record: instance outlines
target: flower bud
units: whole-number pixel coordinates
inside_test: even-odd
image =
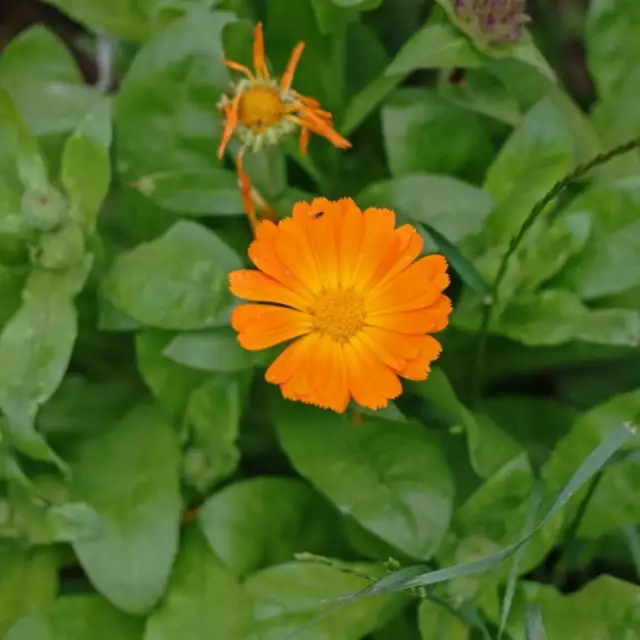
[[[68,203],[62,193],[53,187],[49,186],[45,188],[35,191],[28,190],[24,193],[21,203],[21,211],[24,218],[31,228],[42,231],[52,231],[59,228],[68,218],[69,213],[68,208]]]
[[[523,25],[530,21],[529,16],[525,14],[525,0],[453,0],[453,5],[457,15],[462,21],[466,23],[473,35],[491,45],[506,45],[515,43],[521,38]]]

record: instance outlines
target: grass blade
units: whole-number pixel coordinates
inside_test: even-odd
[[[526,640],[547,640],[547,636],[544,628],[541,611],[538,604],[529,606],[525,610],[525,634]]]

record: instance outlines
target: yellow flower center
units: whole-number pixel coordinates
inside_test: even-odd
[[[325,292],[319,296],[312,311],[316,330],[331,337],[338,342],[345,342],[361,329],[364,323],[365,315],[363,298],[351,290]]]
[[[259,132],[267,128],[277,125],[283,118],[285,111],[285,105],[280,96],[278,90],[272,87],[259,85],[246,88],[242,93],[239,101],[238,110],[238,118],[241,123],[254,132]]]

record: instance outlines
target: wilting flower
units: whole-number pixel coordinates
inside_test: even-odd
[[[457,15],[468,25],[473,34],[490,44],[501,45],[514,43],[522,36],[522,26],[531,20],[525,13],[525,0],[454,0],[453,4]]]
[[[262,24],[258,22],[254,31],[253,60],[253,71],[239,63],[225,59],[223,64],[245,76],[234,84],[230,97],[224,94],[218,106],[225,119],[223,134],[217,154],[221,158],[232,135],[236,136],[243,144],[236,159],[243,201],[251,220],[255,223],[255,209],[253,201],[248,192],[249,184],[248,178],[242,168],[242,158],[246,148],[256,152],[264,147],[278,144],[283,138],[296,130],[300,130],[300,150],[306,155],[311,132],[323,136],[338,148],[345,149],[351,146],[350,142],[338,134],[333,128],[332,115],[327,111],[322,109],[316,100],[302,95],[292,88],[294,74],[304,48],[304,43],[298,43],[292,53],[284,73],[280,80],[271,77],[265,60]]]
[[[452,302],[442,293],[449,284],[446,261],[441,254],[418,258],[424,242],[410,224],[395,229],[395,214],[391,210],[372,208],[361,211],[350,198],[335,201],[319,198],[310,203],[296,203],[292,216],[275,224],[265,220],[256,228],[256,240],[249,246],[249,257],[259,270],[239,270],[230,274],[230,288],[234,295],[261,304],[243,304],[234,309],[231,320],[241,345],[248,350],[260,350],[296,338],[267,369],[267,382],[280,385],[284,397],[343,412],[352,397],[359,405],[374,409],[384,407],[402,391],[398,376],[413,380],[425,380],[442,347],[430,334],[446,328]]]

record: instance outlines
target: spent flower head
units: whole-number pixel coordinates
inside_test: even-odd
[[[253,224],[255,224],[255,193],[251,194],[249,180],[241,165],[245,150],[258,151],[264,147],[276,145],[287,135],[300,131],[300,151],[306,155],[311,133],[323,136],[340,149],[350,148],[351,143],[334,131],[331,113],[321,108],[319,101],[296,92],[292,87],[295,72],[304,48],[304,43],[300,42],[295,47],[284,72],[279,79],[271,77],[265,58],[262,23],[258,23],[254,30],[253,59],[253,70],[234,61],[224,60],[224,65],[244,76],[233,83],[229,95],[223,95],[218,105],[224,119],[224,129],[218,152],[220,159],[232,135],[243,144],[236,159],[243,202]]]
[[[525,12],[525,0],[453,0],[453,6],[459,18],[467,24],[471,32],[477,37],[492,45],[508,45],[516,42],[521,38],[523,25],[529,22],[530,18]]]

